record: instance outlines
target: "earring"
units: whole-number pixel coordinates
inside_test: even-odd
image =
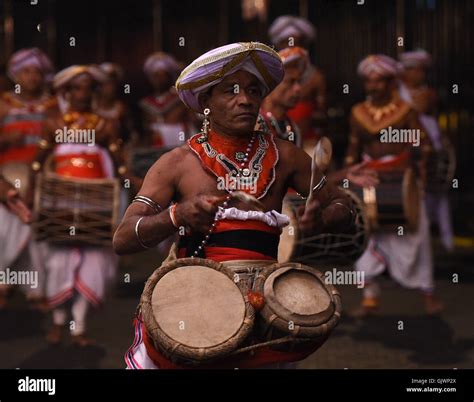
[[[209,130],[210,123],[209,118],[210,110],[211,109],[207,108],[203,110],[204,118],[202,126],[202,130],[203,136],[207,138]]]

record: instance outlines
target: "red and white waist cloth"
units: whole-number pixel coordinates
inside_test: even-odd
[[[278,244],[282,228],[288,225],[290,221],[288,217],[274,210],[266,212],[260,211],[245,211],[234,208],[220,208],[217,214],[218,219],[214,230],[206,244],[198,256],[220,262],[224,261],[245,259],[276,260],[278,252]],[[177,258],[191,257],[201,243],[204,234],[191,234],[179,237]]]

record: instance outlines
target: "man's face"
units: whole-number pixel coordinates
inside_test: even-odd
[[[95,88],[95,83],[93,79],[87,74],[82,74],[71,80],[68,91],[70,95],[70,103],[73,110],[82,111],[88,110],[90,108]]]
[[[44,84],[44,77],[41,71],[37,67],[31,66],[27,66],[20,69],[16,75],[16,81],[20,86],[22,91],[30,93],[34,93],[39,92],[42,88]]]
[[[426,72],[424,68],[420,66],[415,66],[411,67],[407,67],[404,69],[403,76],[403,81],[404,81],[411,85],[416,86],[420,85],[424,83],[426,78]]]
[[[163,70],[158,70],[150,74],[149,78],[151,83],[153,87],[156,92],[160,93],[164,92],[170,88],[173,84],[171,76],[166,72]]]
[[[387,97],[390,93],[392,89],[393,83],[393,78],[385,77],[379,74],[372,72],[364,80],[364,84],[366,93],[375,101],[381,100]]]
[[[270,95],[271,100],[274,104],[278,104],[286,110],[293,108],[300,99],[301,87],[301,81],[303,74],[304,70],[296,65],[292,65],[285,68],[285,75],[283,80],[274,90]]]
[[[259,81],[254,75],[244,70],[240,70],[228,76],[221,82],[215,86],[207,93],[201,95],[200,99],[202,107],[210,109],[210,117],[211,125],[226,134],[237,135],[246,135],[253,131],[256,121],[263,96]]]

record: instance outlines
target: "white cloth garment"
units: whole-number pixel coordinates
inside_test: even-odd
[[[85,298],[94,306],[99,306],[103,301],[108,286],[115,276],[118,258],[111,248],[101,247],[85,247],[81,248],[59,247],[43,242],[41,251],[47,276],[46,290],[46,294],[49,304],[53,307],[59,306],[79,293]]]
[[[8,268],[18,271],[32,271],[37,273],[37,284],[27,284],[21,285],[21,288],[28,298],[38,298],[44,296],[45,276],[43,263],[38,248],[38,243],[32,239],[31,227],[23,222],[15,215],[8,210],[4,205],[0,204],[0,270],[4,270]]]
[[[387,269],[391,277],[401,285],[407,288],[428,291],[434,289],[433,267],[429,231],[429,225],[424,204],[422,201],[420,205],[419,225],[417,231],[412,233],[406,232],[402,235],[387,233],[376,233],[371,236],[366,250],[359,259],[355,262],[355,270],[364,272],[366,283],[374,279]]]
[[[263,222],[272,227],[276,227],[280,229],[289,225],[290,221],[289,217],[274,210],[265,212],[261,211],[256,211],[252,210],[248,211],[240,210],[234,207],[225,209],[219,206],[218,217],[219,220],[225,219],[246,221],[247,220],[255,220]]]

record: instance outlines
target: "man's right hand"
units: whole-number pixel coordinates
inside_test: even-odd
[[[204,233],[208,231],[214,221],[215,215],[218,209],[219,204],[223,203],[223,197],[200,195],[190,200],[189,200],[178,203],[175,213],[176,219],[179,226],[188,227],[193,231]]]

